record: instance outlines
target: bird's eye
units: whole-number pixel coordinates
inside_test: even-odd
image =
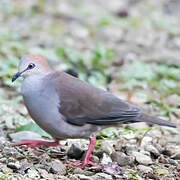
[[[35,64],[31,63],[28,65],[28,69],[33,69],[35,66]]]

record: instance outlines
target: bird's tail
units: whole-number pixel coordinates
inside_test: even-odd
[[[138,122],[146,122],[146,123],[151,125],[154,124],[155,124],[163,126],[167,126],[171,127],[176,128],[176,125],[175,124],[168,121],[163,120],[159,118],[152,116],[142,113],[141,113],[138,118]]]

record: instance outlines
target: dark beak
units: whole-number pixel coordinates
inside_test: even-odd
[[[17,72],[12,78],[12,82],[13,82],[18,78],[22,75],[20,74],[22,74],[29,69],[27,68],[21,72]]]
[[[18,78],[21,76],[22,72],[17,72],[12,78],[12,82],[13,82]]]

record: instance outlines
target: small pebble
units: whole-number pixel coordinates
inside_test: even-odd
[[[173,159],[180,160],[180,152],[176,153],[170,157]]]
[[[59,160],[54,160],[53,162],[52,160],[51,167],[51,171],[52,173],[56,173],[61,175],[65,175],[66,173],[66,166]]]
[[[113,153],[112,153],[111,157],[113,161],[117,162],[119,165],[120,166],[124,166],[133,164],[134,160],[134,157],[132,156],[127,156],[125,153],[121,152],[115,152]]]
[[[147,173],[145,174],[149,173],[153,173],[153,169],[150,167],[142,165],[138,165],[137,168],[137,169],[143,173]]]
[[[158,150],[152,145],[148,144],[150,145],[147,145],[145,146],[145,150],[151,153],[156,157],[158,157],[160,154]]]
[[[95,172],[89,171],[84,170],[80,168],[76,168],[73,172],[75,174],[82,174],[87,176],[91,176],[95,174]]]
[[[103,152],[103,156],[101,160],[101,164],[109,164],[107,163],[112,162],[112,160],[108,154],[104,153]]]
[[[69,157],[73,159],[80,159],[82,156],[84,152],[83,150],[76,145],[74,144],[72,144],[67,153],[68,157]]]
[[[109,155],[111,155],[114,151],[113,144],[111,142],[107,141],[101,141],[101,150]]]
[[[150,157],[146,155],[142,154],[144,153],[137,152],[133,152],[133,154],[131,155],[135,156],[136,160],[139,164],[148,165],[152,164],[153,163]]]
[[[16,169],[16,170],[21,168],[21,166],[19,162],[19,161],[15,162],[10,162],[7,164],[7,168],[8,167],[12,169]]]
[[[93,155],[90,157],[90,160],[95,163],[99,163],[99,158],[97,156]]]

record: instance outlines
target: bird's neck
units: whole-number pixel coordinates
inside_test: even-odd
[[[25,78],[24,79],[22,83],[21,90],[22,94],[26,94],[30,92],[34,92],[40,90],[43,82],[43,80],[45,76],[43,75],[32,75],[30,76],[29,76]]]

